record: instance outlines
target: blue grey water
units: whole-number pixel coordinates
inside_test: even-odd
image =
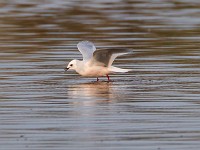
[[[199,39],[200,27],[200,2],[196,0],[154,0],[150,1],[146,0],[135,1],[129,0],[84,0],[69,1],[61,0],[37,0],[33,1],[25,0],[9,0],[0,2],[0,150],[7,150],[67,150],[98,150],[102,149],[109,150],[155,150],[160,149],[189,150],[200,150],[200,44]],[[97,49],[106,48],[127,48],[133,50],[133,54],[120,57],[114,62],[114,66],[133,69],[133,72],[111,75],[112,82],[106,82],[106,77],[101,77],[98,83],[95,78],[84,78],[73,72],[64,72],[64,68],[71,59],[78,59],[82,57],[76,47],[77,43],[82,40],[89,40],[95,43]]]

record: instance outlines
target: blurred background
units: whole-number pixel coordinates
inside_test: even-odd
[[[200,86],[200,54],[199,50],[200,44],[200,0],[83,0],[4,0],[0,0],[0,141],[1,149],[67,149],[130,149],[174,149],[178,150],[199,149],[200,145],[200,112],[199,108]],[[105,48],[127,48],[133,50],[133,54],[120,57],[113,64],[120,67],[133,69],[131,73],[110,75],[113,82],[109,83],[105,82],[106,78],[99,78],[104,82],[96,83],[94,78],[82,78],[74,72],[64,72],[64,68],[71,59],[81,59],[82,57],[76,47],[77,43],[82,40],[88,40],[93,42],[98,49]]]

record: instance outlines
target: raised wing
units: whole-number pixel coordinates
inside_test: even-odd
[[[78,49],[81,53],[83,56],[83,61],[87,61],[91,59],[93,56],[93,54],[96,49],[93,43],[88,41],[82,41],[77,44]]]
[[[106,67],[110,67],[115,59],[117,57],[121,55],[127,54],[128,53],[132,51],[125,49],[104,49],[102,50],[98,50],[94,52],[92,62],[97,64],[102,65]]]

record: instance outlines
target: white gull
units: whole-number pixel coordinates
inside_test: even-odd
[[[70,69],[74,70],[79,74],[82,76],[89,77],[96,77],[98,82],[100,76],[107,76],[108,81],[110,81],[110,79],[109,74],[117,72],[121,72],[122,73],[127,72],[132,70],[130,69],[123,69],[116,67],[112,66],[112,64],[116,57],[126,54],[132,51],[123,49],[118,49],[112,48],[114,49],[108,49],[96,50],[96,48],[92,42],[86,41],[82,41],[77,44],[78,49],[81,53],[83,56],[83,61],[77,60],[75,59],[71,61],[65,69],[65,71],[70,70]]]

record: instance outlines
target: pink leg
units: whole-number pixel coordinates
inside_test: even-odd
[[[99,79],[97,76],[97,81],[98,83]]]
[[[106,74],[108,81],[110,81],[110,77],[107,75]]]

